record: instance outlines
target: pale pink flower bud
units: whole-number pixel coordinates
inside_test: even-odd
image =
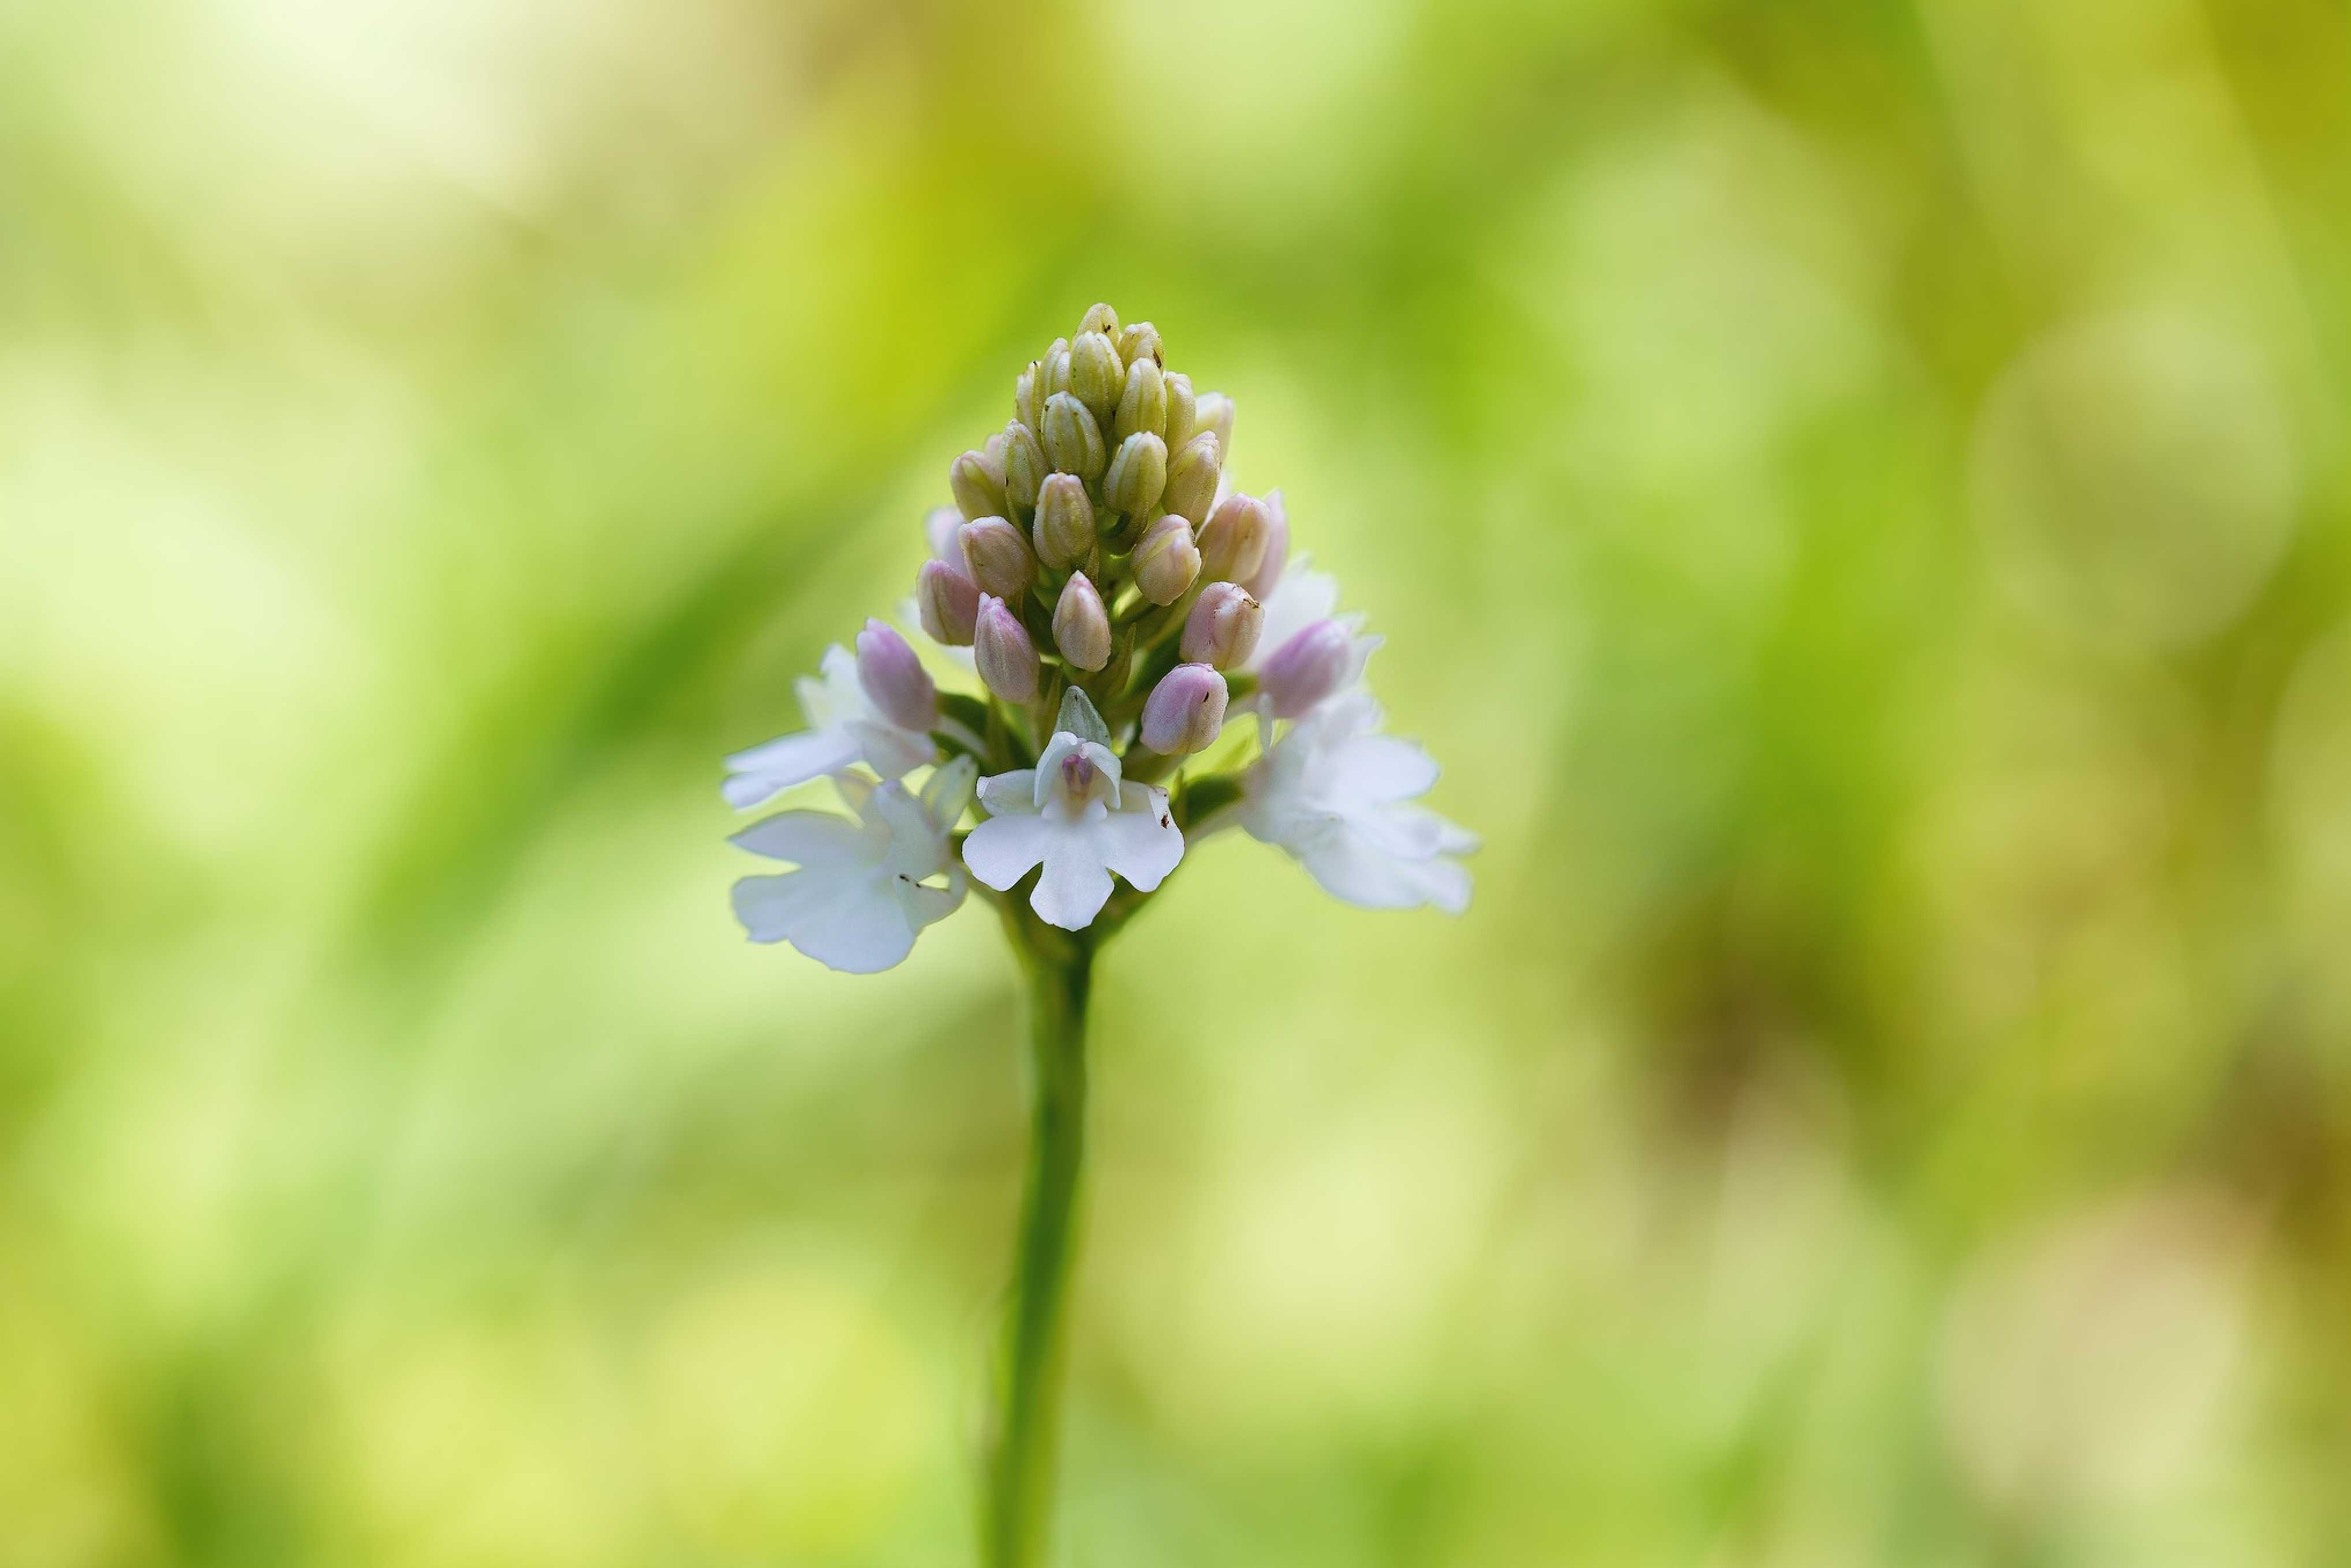
[[[1160,502],[1169,513],[1185,517],[1196,528],[1206,520],[1217,491],[1220,466],[1219,450],[1214,433],[1203,431],[1192,436],[1169,457],[1166,485]]]
[[[1287,561],[1290,533],[1286,517],[1286,508],[1280,491],[1277,489],[1264,497],[1267,523],[1266,546],[1261,564],[1245,584],[1253,596],[1262,601],[1270,594],[1280,580]]]
[[[1001,598],[983,592],[976,622],[975,660],[978,674],[990,691],[1010,703],[1027,703],[1037,695],[1040,673],[1040,657],[1029,632]]]
[[[1125,438],[1108,465],[1103,483],[1104,503],[1115,510],[1139,516],[1153,516],[1156,511],[1166,483],[1167,454],[1162,438],[1147,431],[1140,431]]]
[[[1118,404],[1125,381],[1125,369],[1113,338],[1100,331],[1085,331],[1071,345],[1071,391],[1095,416],[1098,422],[1108,422]]]
[[[1034,507],[1042,479],[1050,470],[1036,435],[1027,424],[1015,420],[1003,432],[1005,487],[1008,499],[1019,507]]]
[[[1159,682],[1146,699],[1141,723],[1140,737],[1144,747],[1165,756],[1181,756],[1202,750],[1217,738],[1225,716],[1229,694],[1224,677],[1206,664],[1190,663],[1178,665]]]
[[[1006,509],[1005,473],[1001,461],[982,451],[967,451],[956,459],[951,468],[950,482],[956,506],[967,519],[1002,515]]]
[[[1262,605],[1236,582],[1221,580],[1211,583],[1199,596],[1188,616],[1181,636],[1180,652],[1185,661],[1208,664],[1222,671],[1244,663],[1256,648],[1263,618]]]
[[[1072,473],[1090,482],[1102,476],[1107,458],[1104,444],[1096,418],[1081,400],[1068,392],[1056,392],[1048,401],[1041,434],[1045,452],[1056,471]]]
[[[1182,517],[1164,516],[1150,526],[1133,553],[1132,568],[1138,589],[1154,605],[1170,605],[1181,598],[1197,576],[1201,560],[1188,523]]]
[[[1037,554],[1046,565],[1059,571],[1084,563],[1094,549],[1097,538],[1094,509],[1082,480],[1073,474],[1058,473],[1049,476],[1040,486],[1032,532]]]
[[[1088,673],[1102,669],[1113,653],[1113,631],[1107,611],[1096,587],[1083,572],[1072,573],[1058,600],[1052,622],[1055,645],[1067,663]]]
[[[926,634],[946,646],[969,646],[973,643],[980,590],[959,570],[941,559],[925,561],[918,576],[915,597],[920,619]]]
[[[927,732],[937,721],[936,688],[913,649],[896,631],[879,619],[869,619],[855,640],[858,682],[875,706],[892,723],[904,729]]]
[[[1211,580],[1246,582],[1256,575],[1263,561],[1270,532],[1268,508],[1259,498],[1235,493],[1219,504],[1197,534],[1202,575]]]
[[[1018,600],[1036,579],[1037,562],[1023,531],[1000,516],[990,516],[965,523],[960,535],[967,575],[984,591],[1007,600]]]
[[[1301,629],[1270,655],[1259,671],[1260,685],[1275,717],[1292,718],[1308,712],[1337,692],[1349,673],[1353,659],[1353,636],[1339,621],[1324,619]]]

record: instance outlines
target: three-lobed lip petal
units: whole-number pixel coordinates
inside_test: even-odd
[[[897,726],[878,709],[860,682],[856,657],[838,643],[828,648],[820,664],[821,679],[802,676],[794,686],[810,727],[726,757],[722,793],[729,805],[746,810],[796,785],[843,771],[862,761],[883,779],[894,779],[936,758],[936,747],[927,734]]]
[[[964,846],[964,862],[977,879],[998,891],[1009,891],[1029,872],[1043,867],[1029,904],[1040,918],[1062,929],[1081,930],[1092,923],[1112,894],[1113,873],[1142,892],[1154,891],[1183,858],[1184,840],[1171,815],[1165,792],[1152,786],[1122,782],[1120,761],[1107,746],[1066,730],[1056,733],[1034,768],[1014,770],[981,780],[978,796],[990,815],[970,832]]]

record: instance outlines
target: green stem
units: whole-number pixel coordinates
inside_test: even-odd
[[[1017,1257],[996,1384],[996,1402],[986,1456],[982,1557],[986,1568],[1029,1568],[1044,1560],[1050,1528],[1066,1300],[1074,1251],[1086,1093],[1085,1021],[1092,956],[1089,944],[1021,929],[1023,911],[1008,915],[1029,982],[1032,1061],[1032,1131],[1020,1215]]]

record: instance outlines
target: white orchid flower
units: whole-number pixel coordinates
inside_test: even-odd
[[[839,774],[862,761],[883,779],[894,779],[936,758],[936,749],[929,735],[894,724],[875,704],[860,681],[857,657],[838,643],[829,646],[820,664],[822,680],[802,676],[794,686],[809,728],[727,757],[722,793],[728,803],[739,810],[753,809],[783,790],[820,777]]]

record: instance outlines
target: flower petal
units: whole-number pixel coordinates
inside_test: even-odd
[[[873,716],[849,719],[842,727],[856,743],[864,760],[884,779],[895,779],[935,759],[937,748],[927,735],[901,728]]]
[[[1129,786],[1126,791],[1126,807],[1110,813],[1094,829],[1094,838],[1103,863],[1139,891],[1151,892],[1181,862],[1185,849],[1184,832],[1173,822],[1165,790],[1147,786]]]
[[[861,749],[853,738],[838,730],[813,729],[787,736],[729,757],[725,760],[731,775],[722,785],[722,796],[737,810],[748,810],[787,789],[850,767],[858,760]]]
[[[964,842],[964,862],[980,882],[1001,892],[1009,889],[1046,857],[1054,843],[1057,825],[1038,815],[1017,813],[988,818],[974,828]]]
[[[916,931],[891,890],[891,879],[878,873],[842,876],[806,870],[783,875],[743,878],[732,889],[736,914],[754,942],[787,941],[806,956],[844,973],[872,973],[893,967],[910,953]]]
[[[1395,737],[1362,735],[1342,745],[1334,759],[1349,792],[1364,800],[1384,802],[1413,798],[1426,793],[1438,780],[1439,768],[1431,756],[1416,744]]]
[[[1038,769],[1013,769],[981,779],[978,785],[978,800],[994,817],[1013,814],[1032,814],[1040,809],[1035,797]]]
[[[865,861],[863,833],[857,823],[833,814],[811,811],[789,811],[769,816],[731,836],[729,841],[751,852],[810,868],[832,868],[857,864]]]
[[[1064,929],[1080,931],[1091,924],[1113,891],[1111,874],[1099,859],[1098,824],[1056,823],[1043,817],[1035,821],[1048,829],[1049,842],[1043,870],[1030,901],[1031,909],[1047,923]]]

